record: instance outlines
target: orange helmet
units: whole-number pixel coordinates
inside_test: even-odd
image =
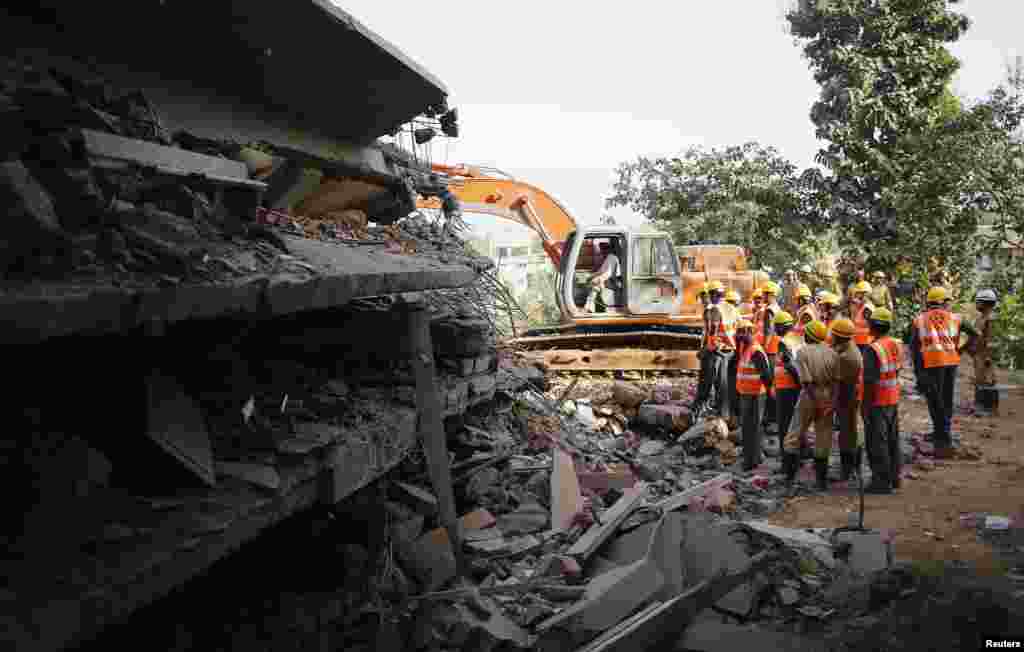
[[[853,337],[856,331],[854,323],[850,319],[842,318],[832,323],[831,328],[832,333],[835,337],[843,339],[849,339]]]

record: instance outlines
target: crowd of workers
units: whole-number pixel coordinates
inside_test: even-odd
[[[715,280],[706,284],[700,298],[705,306],[697,406],[732,420],[741,430],[744,471],[762,463],[764,432],[778,432],[786,484],[792,486],[805,454],[806,436],[812,427],[815,433],[813,454],[817,489],[828,490],[833,429],[838,430],[841,481],[860,473],[865,450],[872,479],[865,492],[887,494],[900,487],[899,405],[901,397],[900,373],[905,362],[904,347],[908,347],[919,390],[925,395],[934,430],[932,436],[937,458],[949,458],[955,453],[951,428],[957,372],[963,351],[974,354],[976,411],[980,414],[994,413],[998,402],[990,346],[991,315],[998,299],[991,289],[976,294],[977,320],[973,326],[952,311],[950,290],[939,285],[928,290],[925,310],[913,319],[906,342],[894,338],[894,306],[887,288],[874,287],[862,278],[850,286],[847,301],[825,288],[813,295],[805,283],[789,282],[785,298],[779,285],[771,281],[754,291],[746,305],[738,293]]]

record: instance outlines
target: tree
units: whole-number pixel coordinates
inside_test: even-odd
[[[968,281],[979,250],[974,235],[985,208],[972,174],[964,174],[993,135],[987,110],[979,106],[966,111],[948,88],[960,64],[945,47],[958,39],[970,25],[966,17],[949,9],[948,0],[903,0],[895,3],[872,0],[803,0],[786,15],[793,35],[803,43],[803,51],[822,90],[810,113],[818,137],[827,143],[816,158],[827,172],[811,171],[803,178],[821,197],[844,251],[867,257],[871,267],[891,269],[899,262],[908,263],[924,284],[930,269],[943,268]]]
[[[816,250],[813,225],[820,223],[813,197],[804,191],[796,167],[773,148],[752,143],[707,151],[693,146],[677,158],[640,158],[617,166],[612,196],[606,201],[608,207],[627,206],[648,218],[655,226],[672,234],[676,243],[715,242],[741,245],[751,251],[754,265],[779,269],[813,259],[822,252]]]

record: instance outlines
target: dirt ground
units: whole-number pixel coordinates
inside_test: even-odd
[[[961,432],[961,446],[977,446],[982,452],[982,460],[935,461],[933,469],[910,466],[912,477],[904,479],[901,489],[889,496],[865,496],[865,527],[890,531],[893,536],[894,555],[899,559],[915,562],[962,561],[972,565],[978,575],[1001,575],[1007,573],[1009,562],[991,545],[979,540],[976,528],[961,526],[960,514],[981,512],[995,515],[1024,517],[1024,391],[1017,387],[1000,404],[1000,416],[991,418],[956,415],[953,430]],[[834,527],[847,525],[849,511],[857,511],[858,497],[855,485],[834,484],[830,494],[795,497],[768,520],[787,527]],[[905,399],[901,404],[901,431],[913,433],[930,432],[931,426],[924,400]],[[961,390],[964,402],[973,397],[973,379],[965,377]],[[1013,384],[1013,380],[1003,377],[999,382]]]

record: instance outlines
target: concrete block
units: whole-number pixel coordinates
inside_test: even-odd
[[[847,563],[851,571],[857,574],[867,575],[888,567],[888,547],[881,534],[876,532],[841,532],[836,538],[838,545],[849,544],[850,548],[847,559]]]
[[[684,432],[690,425],[690,411],[686,406],[678,405],[664,405],[646,404],[639,407],[637,420],[646,425],[677,432]]]
[[[818,535],[801,530],[772,525],[764,521],[746,521],[744,525],[764,534],[778,538],[787,545],[810,551],[818,561],[829,568],[835,568],[836,562],[831,543]]]
[[[433,591],[456,575],[457,567],[446,528],[438,528],[428,532],[411,544],[397,546],[397,551],[401,560],[423,586],[425,591]],[[462,530],[467,531],[477,530],[492,526],[496,520],[487,510],[477,510],[461,517],[458,522]]]
[[[637,479],[628,465],[624,464],[609,464],[607,470],[601,471],[582,471],[577,474],[581,487],[599,493],[604,493],[612,489],[619,490],[628,489],[636,484]]]
[[[733,572],[742,569],[749,563],[750,558],[740,544],[734,540],[730,534],[730,526],[722,524],[716,519],[707,514],[686,514],[682,524],[684,533],[682,549],[685,584],[689,587],[711,578],[720,571]],[[755,594],[750,584],[743,584],[728,594],[717,603],[719,607],[737,614],[747,614],[752,609]]]

